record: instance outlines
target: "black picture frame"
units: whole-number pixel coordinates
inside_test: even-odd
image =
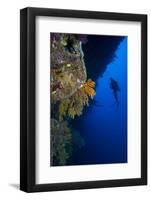
[[[27,192],[40,192],[49,191],[81,189],[115,187],[127,186],[140,185],[147,185],[147,15],[139,14],[112,13],[106,12],[102,12],[70,10],[57,9],[39,8],[35,8],[29,7],[21,10],[20,13],[20,190]],[[35,173],[36,169],[35,156],[36,151],[35,148],[35,103],[36,99],[35,92],[35,72],[36,68],[35,63],[35,20],[36,16],[49,16],[60,17],[77,18],[92,19],[115,20],[135,22],[141,22],[141,178],[124,179],[116,180],[106,180],[94,181],[76,182],[64,183],[36,184],[35,179]]]

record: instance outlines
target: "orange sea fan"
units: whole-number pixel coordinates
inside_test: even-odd
[[[82,92],[90,96],[92,97],[90,98],[93,98],[95,94],[96,94],[94,89],[93,89],[95,86],[95,82],[89,79],[87,82],[83,83],[82,88]]]
[[[88,79],[88,81],[86,83],[88,86],[94,88],[95,86],[95,82],[90,79]]]

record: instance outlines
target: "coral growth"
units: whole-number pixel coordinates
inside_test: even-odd
[[[73,93],[78,89],[82,82],[85,82],[87,77],[86,76],[86,70],[83,58],[83,54],[80,41],[78,39],[75,34],[64,34],[55,33],[51,34],[51,92],[52,102],[54,103],[68,97],[72,96]]]
[[[95,86],[95,82],[90,79],[88,81],[82,84],[82,88],[81,89],[83,93],[87,94],[92,98],[93,98],[95,94],[95,90],[93,89]]]
[[[95,94],[95,90],[93,89],[95,86],[95,82],[91,80],[86,81],[88,82],[83,83],[79,89],[69,98],[67,98],[61,101],[59,107],[59,120],[61,121],[66,116],[70,116],[68,117],[74,118],[76,115],[79,116],[81,115],[84,107],[86,104],[88,107],[89,103],[89,97],[93,98]]]
[[[84,45],[88,41],[86,35],[81,35],[58,33],[51,33],[51,71],[50,76],[51,80],[50,84],[51,100],[51,166],[62,165],[66,165],[72,153],[72,148],[80,148],[84,145],[84,141],[78,132],[74,131],[70,126],[70,122],[69,118],[74,119],[75,116],[79,116],[83,113],[84,106],[89,106],[89,98],[93,98],[95,94],[95,82],[89,79],[87,81],[87,76],[85,64],[84,59],[84,55],[82,49],[82,42]]]
[[[72,145],[71,147],[72,141],[72,134],[70,128],[68,128],[68,125],[66,121],[60,122],[54,119],[51,119],[51,161],[52,165],[65,165],[70,156],[70,155],[72,151]]]

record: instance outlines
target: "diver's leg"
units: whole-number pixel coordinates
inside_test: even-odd
[[[119,104],[119,102],[117,92],[114,92],[114,96],[117,104]]]

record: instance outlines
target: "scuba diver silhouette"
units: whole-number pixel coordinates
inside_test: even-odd
[[[115,102],[117,105],[118,106],[119,105],[118,92],[120,92],[120,88],[119,87],[118,82],[111,77],[110,80],[110,87],[113,93],[114,99],[115,97]]]

